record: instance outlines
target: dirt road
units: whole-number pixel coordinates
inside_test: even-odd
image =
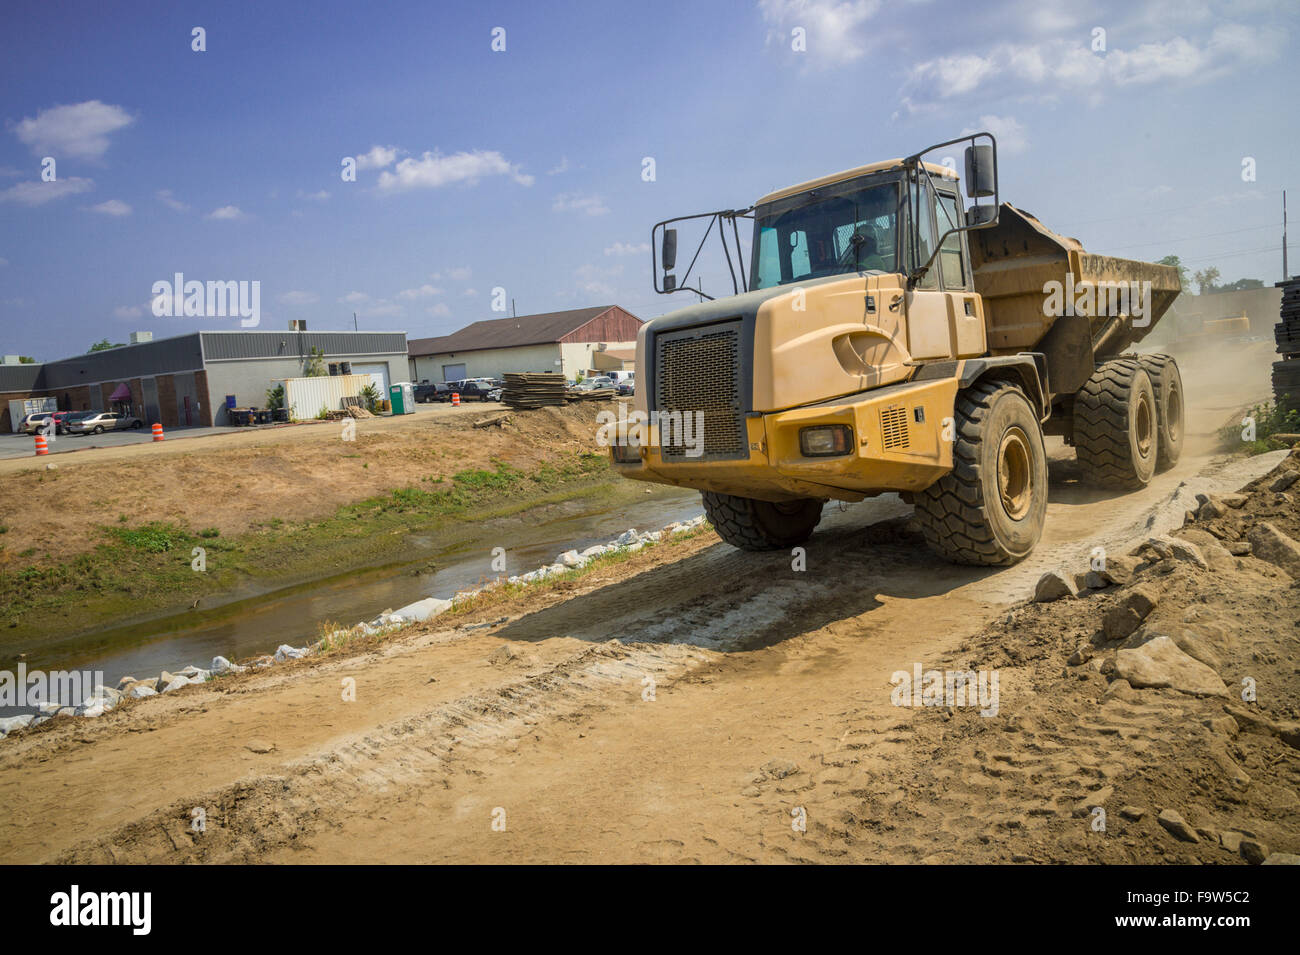
[[[798,571],[789,554],[748,555],[722,545],[711,533],[650,548],[622,564],[352,654],[305,661],[132,703],[96,720],[61,719],[0,743],[0,860],[16,862],[218,862],[1245,861],[1243,842],[1281,853],[1300,851],[1300,758],[1273,734],[1222,724],[1225,701],[1113,680],[1117,642],[1104,640],[1102,618],[1131,592],[1119,586],[1054,604],[1025,603],[1044,568],[1086,569],[1093,547],[1118,556],[1137,542],[1180,526],[1196,495],[1230,492],[1278,466],[1284,453],[1227,461],[1204,450],[1223,416],[1207,413],[1188,421],[1193,444],[1182,464],[1138,494],[1110,497],[1078,488],[1068,455],[1055,451],[1047,536],[1029,562],[1003,570],[953,568],[927,553],[895,498],[829,510]],[[1290,576],[1262,559],[1215,554],[1205,569],[1149,555],[1139,578],[1161,596],[1149,623],[1216,634],[1216,662],[1230,689],[1245,673],[1262,688],[1257,710],[1273,721],[1300,718],[1295,676],[1300,596]],[[994,714],[961,707],[895,705],[893,677],[916,667],[1000,674]],[[1268,520],[1300,536],[1295,503],[1257,483],[1232,538]],[[1194,841],[1178,838],[1154,817],[1169,807],[1188,818]],[[1066,657],[1091,638],[1098,656],[1067,666]],[[1105,832],[1094,828],[1096,807],[1108,813]]]

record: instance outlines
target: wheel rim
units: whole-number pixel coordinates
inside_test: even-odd
[[[1007,515],[1014,520],[1021,520],[1028,514],[1033,498],[1032,459],[1028,437],[1022,429],[1017,427],[1009,429],[1004,435],[999,448],[997,469],[998,489],[1002,506]]]
[[[1144,392],[1140,396],[1134,407],[1134,416],[1133,429],[1136,448],[1139,456],[1145,459],[1149,457],[1152,449],[1154,432],[1153,421],[1153,414],[1149,395]]]
[[[1181,438],[1181,432],[1183,420],[1183,412],[1180,389],[1176,386],[1171,386],[1166,399],[1166,412],[1167,428],[1171,442],[1177,443]]]

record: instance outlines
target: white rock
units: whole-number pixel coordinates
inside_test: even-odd
[[[571,549],[559,555],[556,561],[570,568],[582,566],[585,562],[576,550]]]
[[[169,692],[190,685],[194,682],[189,678],[184,676],[176,675],[173,679],[164,686],[162,690],[163,693]]]
[[[247,666],[235,664],[222,656],[217,656],[213,658],[210,667],[210,672],[217,674],[223,674],[228,672],[237,673],[245,672],[248,668]]]
[[[629,529],[617,538],[614,543],[617,546],[626,546],[632,544],[638,539],[638,532],[634,529]]]
[[[157,695],[157,691],[153,688],[144,684],[137,684],[131,688],[128,694],[131,698],[138,699],[147,697]]]
[[[286,644],[278,647],[274,655],[275,662],[284,662],[291,659],[300,659],[306,656],[309,652],[307,648],[295,648]]]
[[[7,734],[11,731],[29,726],[36,717],[32,714],[24,714],[16,716],[0,718],[0,735]]]
[[[580,557],[588,560],[604,554],[613,548],[606,545],[597,544],[587,548],[580,553]]]

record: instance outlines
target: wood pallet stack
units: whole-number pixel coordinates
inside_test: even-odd
[[[554,373],[506,373],[502,398],[502,402],[514,409],[531,409],[549,406],[563,406],[565,402],[565,391],[566,381],[563,375]]]
[[[566,398],[571,401],[610,400],[616,396],[617,392],[614,388],[583,389],[571,388],[566,391]]]

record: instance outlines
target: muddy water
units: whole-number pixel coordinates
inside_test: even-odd
[[[446,597],[499,575],[491,571],[491,549],[496,546],[506,547],[506,575],[520,574],[549,563],[562,551],[607,542],[632,527],[644,532],[702,513],[699,492],[657,487],[630,506],[625,502],[598,510],[578,510],[573,503],[548,506],[486,524],[478,537],[447,549],[429,535],[411,534],[408,551],[420,559],[277,590],[230,603],[208,612],[190,612],[144,624],[96,631],[31,650],[24,661],[28,670],[91,670],[101,672],[110,686],[125,674],[145,678],[192,664],[205,668],[216,654],[235,659],[272,651],[281,643],[302,646],[317,639],[317,623],[327,620],[347,625],[372,618],[385,609],[395,609],[428,596]]]

